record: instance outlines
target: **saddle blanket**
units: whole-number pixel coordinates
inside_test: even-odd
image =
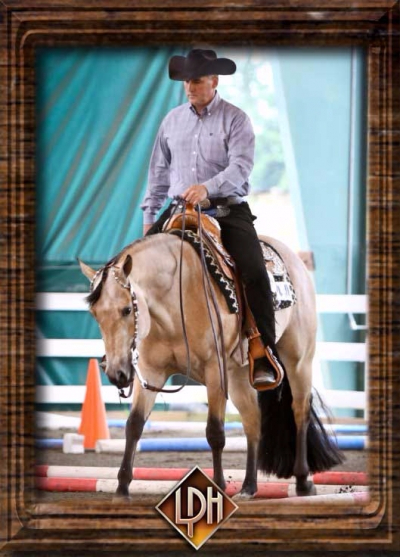
[[[292,283],[283,261],[277,252],[270,245],[265,242],[260,240],[262,250],[266,267],[270,281],[274,304],[274,310],[278,311],[291,306],[296,302],[296,294]],[[208,271],[218,285],[226,300],[228,306],[231,313],[239,313],[239,308],[234,283],[233,281],[227,278],[220,268],[218,262],[207,246],[203,242],[203,249]],[[184,240],[191,244],[201,258],[201,249],[199,236],[191,230],[187,230],[184,234]],[[181,236],[181,230],[173,230],[171,233]]]

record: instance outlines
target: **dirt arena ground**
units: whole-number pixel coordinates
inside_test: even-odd
[[[65,466],[86,466],[119,467],[122,459],[122,454],[97,453],[93,451],[87,451],[83,454],[64,454],[60,448],[53,450],[38,450],[36,454],[36,463],[41,464]],[[212,468],[211,452],[161,452],[142,452],[137,454],[134,463],[135,467],[167,467],[192,468],[196,465],[202,468]],[[36,491],[36,502],[52,502],[78,500],[111,500],[113,496],[107,493],[63,493]],[[334,468],[337,470],[367,472],[367,450],[345,451],[346,462]],[[244,469],[246,461],[246,452],[223,452],[223,465],[225,469]],[[37,432],[39,437],[60,438],[65,433],[73,430],[64,430],[54,431],[42,429]],[[183,437],[182,433],[161,433],[146,431],[142,438],[161,437]],[[160,501],[160,496],[145,496],[135,502],[153,505]],[[124,428],[110,428],[110,435],[111,439],[124,438]],[[242,435],[240,430],[232,430],[227,432],[226,436],[235,436]],[[200,435],[196,434],[190,435],[185,433],[185,437]]]

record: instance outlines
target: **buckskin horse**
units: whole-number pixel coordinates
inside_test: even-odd
[[[157,395],[172,374],[185,373],[188,363],[188,345],[190,349],[190,377],[206,386],[208,401],[206,437],[211,448],[215,482],[224,490],[226,486],[222,464],[222,453],[225,442],[224,425],[226,398],[218,369],[218,356],[215,348],[205,292],[202,286],[202,272],[200,259],[192,247],[173,234],[162,233],[140,239],[129,245],[97,272],[81,261],[81,271],[91,282],[91,292],[87,299],[92,314],[99,324],[106,351],[105,370],[109,380],[119,389],[133,387],[133,402],[126,426],[126,445],[118,476],[117,498],[128,498],[136,447]],[[220,309],[226,355],[227,390],[233,403],[240,413],[247,442],[247,457],[245,478],[237,498],[249,499],[257,492],[257,469],[285,478],[296,476],[296,495],[314,495],[317,489],[308,477],[310,473],[327,470],[342,461],[342,454],[327,434],[316,410],[316,399],[312,392],[312,364],[316,341],[316,313],[314,288],[303,262],[284,244],[272,238],[263,237],[277,251],[284,262],[298,299],[291,307],[276,312],[277,347],[286,372],[280,388],[259,393],[250,385],[247,365],[243,365],[238,353],[238,331],[236,315],[230,312],[219,288],[212,282],[215,296]],[[181,290],[187,334],[186,344],[184,339],[179,303]],[[140,352],[139,370],[133,358],[138,348]]]

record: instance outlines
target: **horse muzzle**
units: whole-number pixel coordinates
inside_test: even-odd
[[[119,389],[123,389],[128,387],[132,384],[134,376],[134,368],[131,362],[127,365],[114,366],[110,366],[107,361],[105,354],[101,361],[100,366],[105,372],[110,382],[114,385]]]
[[[118,369],[115,373],[113,377],[109,377],[110,381],[120,390],[130,386],[132,382],[132,374],[127,375],[124,370],[120,369]]]

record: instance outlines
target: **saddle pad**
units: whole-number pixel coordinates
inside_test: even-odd
[[[296,296],[294,288],[283,261],[277,252],[268,244],[260,240],[262,250],[267,271],[269,276],[275,311],[281,310],[291,306],[296,302]],[[208,270],[220,289],[226,300],[230,313],[239,313],[239,308],[234,283],[231,279],[230,281],[221,270],[217,261],[206,245],[203,242],[203,248]],[[189,230],[185,232],[184,239],[191,244],[200,257],[201,256],[200,237],[194,232]],[[169,232],[181,236],[181,230],[172,230]]]
[[[275,312],[291,306],[296,302],[296,294],[292,283],[283,261],[277,251],[270,245],[260,239],[260,243],[262,250],[267,271],[269,276],[271,289],[273,296]]]
[[[203,250],[208,270],[211,275],[219,287],[226,300],[230,313],[239,313],[239,308],[235,290],[234,281],[227,279],[227,278],[220,268],[218,262],[207,246],[203,242]],[[195,250],[201,258],[201,251],[200,240],[198,234],[190,230],[186,230],[184,234],[184,238]],[[176,229],[169,232],[181,236],[182,232]]]

